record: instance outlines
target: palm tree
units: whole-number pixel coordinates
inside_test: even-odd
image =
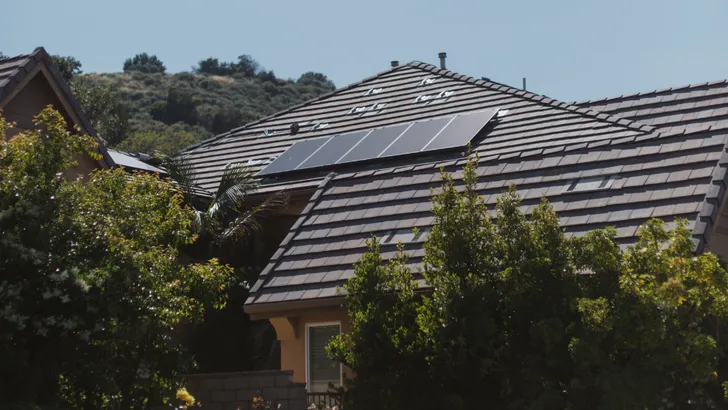
[[[261,200],[251,200],[250,196],[258,190],[259,182],[250,168],[243,164],[230,164],[225,169],[217,189],[210,199],[202,199],[204,191],[194,183],[193,174],[193,169],[187,158],[181,155],[163,157],[163,165],[172,180],[179,185],[188,203],[195,209],[197,230],[201,236],[209,237],[212,243],[220,246],[230,241],[252,235],[260,230],[260,218],[286,205],[288,201],[288,195],[282,192],[276,193]]]

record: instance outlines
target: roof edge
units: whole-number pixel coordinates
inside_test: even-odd
[[[719,80],[689,84],[676,87],[670,87],[645,91],[617,96],[607,97],[592,100],[578,101],[574,101],[571,103],[578,106],[587,105],[608,103],[638,97],[642,97],[671,92],[676,91],[681,91],[689,89],[694,89],[709,86],[724,84],[728,83],[728,80],[725,79]]]
[[[710,189],[706,195],[701,207],[692,232],[692,235],[696,243],[695,253],[702,253],[706,245],[709,243],[712,231],[717,224],[721,209],[725,202],[726,190],[728,186],[728,142],[723,149],[723,153],[714,170],[712,177]]]
[[[62,76],[59,70],[53,62],[52,58],[43,47],[37,47],[31,55],[38,60],[44,62],[46,67],[61,90],[77,116],[88,134],[95,138],[98,144],[100,153],[102,154],[104,160],[110,168],[116,167],[117,165],[108,152],[103,141],[98,135],[95,129],[88,119],[80,104],[73,94],[70,88]]]
[[[258,291],[262,288],[265,283],[270,280],[270,274],[277,264],[280,258],[288,249],[290,244],[298,230],[307,218],[312,209],[317,205],[325,189],[328,185],[337,175],[335,172],[331,172],[323,179],[296,221],[289,230],[289,232],[280,244],[277,251],[274,254],[267,265],[259,275],[254,285],[250,290],[249,296],[245,303],[245,306],[253,305],[258,295]]]

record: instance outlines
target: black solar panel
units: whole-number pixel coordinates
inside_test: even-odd
[[[287,172],[383,158],[463,147],[476,136],[495,115],[498,110],[486,110],[474,113],[453,115],[429,120],[399,124],[376,129],[301,141],[297,142],[258,174],[262,176]]]
[[[470,114],[465,114],[457,115],[453,121],[449,123],[435,139],[430,144],[425,147],[426,151],[438,150],[452,148],[463,147],[478,134],[493,117],[498,110],[486,110]]]
[[[304,169],[335,164],[341,157],[357,145],[370,131],[366,130],[347,134],[337,135],[331,138],[331,140],[314,154],[300,165],[297,169]]]
[[[429,142],[435,138],[449,122],[453,120],[453,116],[447,117],[413,123],[401,136],[379,156],[384,157],[410,154],[419,152],[427,146]]]
[[[365,137],[358,145],[342,158],[337,163],[342,163],[367,160],[377,158],[381,152],[399,136],[412,123],[406,123],[378,129],[374,130]]]
[[[297,142],[266,167],[259,172],[259,176],[292,171],[294,170],[318,149],[324,145],[331,137],[324,137],[322,138],[311,139]]]

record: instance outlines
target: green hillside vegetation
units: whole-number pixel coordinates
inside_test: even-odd
[[[216,134],[221,133],[334,90],[336,86],[322,73],[307,72],[296,79],[280,79],[270,70],[265,70],[249,55],[240,56],[237,62],[222,62],[215,58],[200,61],[190,72],[166,73],[166,67],[156,56],[143,53],[125,60],[122,73],[81,73],[81,62],[71,57],[54,56],[56,63],[65,77],[70,80],[71,88],[99,133],[109,146],[128,151],[152,153],[156,151],[171,153]]]

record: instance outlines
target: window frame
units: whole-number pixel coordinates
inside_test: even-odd
[[[327,322],[318,322],[306,323],[305,328],[305,362],[306,384],[306,388],[309,393],[327,393],[325,392],[312,392],[311,390],[310,345],[310,335],[309,328],[315,327],[338,326],[340,335],[342,331],[341,321],[331,321]],[[343,364],[339,362],[339,385],[343,387]]]

